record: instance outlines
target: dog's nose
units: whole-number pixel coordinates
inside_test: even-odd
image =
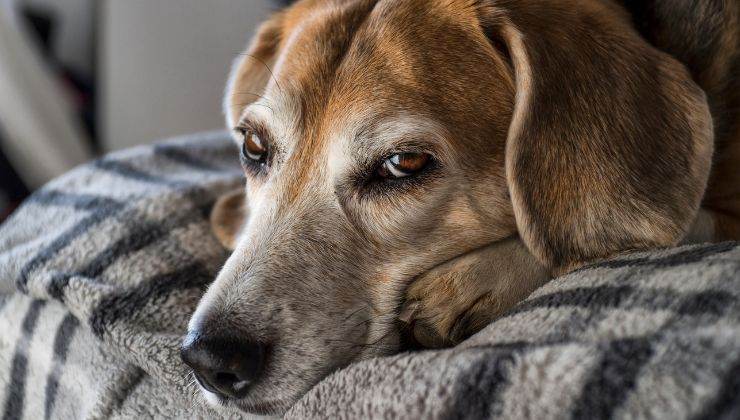
[[[184,362],[192,368],[199,382],[206,390],[228,398],[243,398],[251,385],[257,380],[261,372],[266,350],[263,345],[224,337],[209,337],[196,332],[190,332],[185,339],[181,348],[181,356]]]

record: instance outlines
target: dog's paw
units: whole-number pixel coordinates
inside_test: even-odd
[[[508,239],[463,255],[434,268],[416,279],[407,291],[405,303],[398,318],[408,326],[409,333],[420,346],[435,348],[455,345],[483,328],[532,292],[549,278],[547,271],[527,250],[519,239]]]
[[[399,318],[407,324],[414,340],[422,346],[431,348],[444,347],[456,344],[481,329],[493,319],[497,312],[494,298],[488,286],[489,280],[475,275],[472,255],[468,254],[437,267],[416,279],[408,290],[404,307]]]

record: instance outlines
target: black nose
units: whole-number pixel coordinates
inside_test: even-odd
[[[256,382],[261,372],[265,354],[264,346],[227,337],[209,337],[196,332],[190,332],[185,339],[181,348],[181,356],[184,362],[192,368],[200,384],[206,389],[223,397],[234,398],[244,398],[251,384]]]

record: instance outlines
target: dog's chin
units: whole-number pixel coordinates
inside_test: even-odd
[[[290,408],[291,404],[289,401],[255,401],[247,397],[244,399],[238,399],[224,398],[201,387],[199,387],[205,399],[209,406],[217,410],[231,410],[235,409],[242,412],[260,416],[278,416],[284,414]]]

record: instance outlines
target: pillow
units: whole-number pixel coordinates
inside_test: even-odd
[[[198,395],[193,378],[179,358],[179,345],[190,315],[228,255],[209,230],[208,214],[216,198],[244,183],[235,147],[225,132],[196,135],[116,153],[78,168],[40,189],[0,229],[0,325],[7,326],[0,337],[0,407],[7,418],[142,417],[146,418],[249,417],[243,413],[210,410]],[[286,413],[288,418],[439,418],[486,417],[525,418],[598,417],[737,418],[740,414],[740,244],[725,243],[677,248],[630,255],[586,268],[550,282],[513,310],[456,348],[415,352],[358,362],[327,377]]]

